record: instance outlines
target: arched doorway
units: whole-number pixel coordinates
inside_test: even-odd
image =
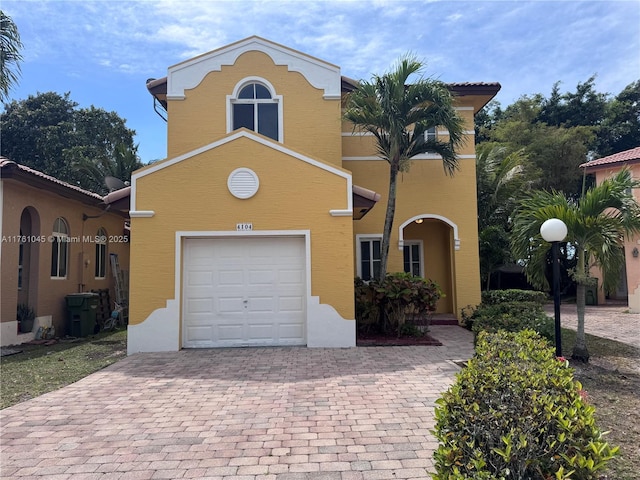
[[[37,305],[38,285],[38,272],[40,244],[40,219],[37,211],[32,207],[27,207],[23,209],[20,220],[20,237],[18,267],[18,304],[25,304],[35,309]]]
[[[404,271],[435,281],[440,287],[444,294],[438,303],[436,314],[455,314],[457,308],[456,301],[454,266],[454,252],[458,244],[457,226],[449,220],[437,215],[423,214],[411,218],[401,224],[399,235],[399,246],[403,253],[403,261]]]

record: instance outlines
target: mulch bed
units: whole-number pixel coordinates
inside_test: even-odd
[[[427,334],[420,337],[410,336],[402,336],[398,337],[393,335],[371,334],[358,334],[356,342],[356,345],[361,347],[372,346],[442,346],[441,342]]]

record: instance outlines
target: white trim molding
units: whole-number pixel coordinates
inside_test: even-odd
[[[241,129],[219,140],[182,155],[153,164],[148,167],[133,173],[131,180],[130,216],[148,217],[154,215],[154,210],[136,211],[137,199],[137,183],[139,179],[203,153],[241,138],[245,138],[314,166],[344,179],[346,196],[345,198],[346,208],[333,209],[329,211],[353,211],[352,186],[352,176],[350,172],[344,169],[330,165],[292,150],[277,142],[266,138],[246,129]]]
[[[155,215],[155,211],[149,210],[135,211],[137,210],[130,210],[129,214],[130,218],[150,218],[154,216]]]
[[[404,243],[404,228],[411,223],[419,219],[434,219],[439,220],[449,225],[453,229],[454,239],[454,248],[456,251],[460,250],[460,241],[458,233],[458,226],[452,221],[446,217],[440,215],[434,214],[421,214],[413,217],[409,219],[402,223],[399,227],[399,240],[398,244],[399,250],[403,251]]]
[[[328,100],[341,100],[341,76],[340,67],[256,36],[252,36],[243,40],[169,67],[167,78],[167,100],[185,100],[185,90],[191,89],[199,85],[208,73],[215,71],[221,71],[222,67],[234,65],[237,59],[243,54],[250,51],[257,51],[268,55],[273,61],[275,65],[287,66],[288,70],[300,73],[313,87],[324,90],[323,97]]]
[[[379,156],[343,156],[342,159],[344,161],[387,161]],[[418,160],[442,160],[441,156],[437,154],[420,154],[415,156],[410,159],[411,161]],[[473,154],[460,154],[456,156],[459,159],[475,159],[477,155]]]

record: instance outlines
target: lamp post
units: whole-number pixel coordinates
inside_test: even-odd
[[[544,240],[552,244],[553,278],[554,311],[555,317],[555,331],[556,357],[562,356],[561,334],[560,311],[560,273],[558,255],[558,244],[565,239],[567,232],[567,226],[561,219],[553,218],[546,221],[541,225],[540,230],[541,235]]]

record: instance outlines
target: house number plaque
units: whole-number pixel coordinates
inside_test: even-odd
[[[253,229],[253,224],[251,223],[237,223],[236,226],[236,230],[239,231],[252,231]]]

